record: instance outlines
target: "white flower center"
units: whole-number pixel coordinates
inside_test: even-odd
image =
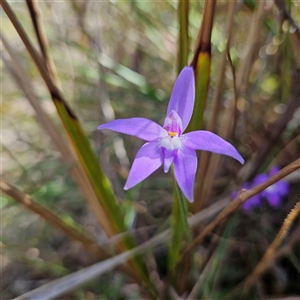
[[[162,148],[163,147],[166,148],[168,150],[176,150],[181,148],[182,144],[182,143],[179,137],[177,136],[172,137],[168,135],[169,136],[163,137],[160,143]]]

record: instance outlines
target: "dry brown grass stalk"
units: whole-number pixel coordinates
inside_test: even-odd
[[[300,238],[300,224],[294,231],[294,232],[290,238],[284,246],[279,249],[278,250],[275,254],[274,256],[274,260],[276,261],[290,253],[297,242],[299,242]]]
[[[33,24],[34,29],[36,34],[40,49],[47,68],[52,78],[56,85],[57,86],[61,89],[55,65],[49,51],[49,45],[47,37],[44,28],[40,11],[39,5],[37,0],[26,0],[26,1],[30,14]]]
[[[51,94],[51,95],[55,95],[57,97],[63,102],[65,102],[59,90],[55,84],[52,80],[46,68],[43,60],[41,56],[38,52],[33,46],[27,34],[18,20],[15,14],[6,0],[1,0],[1,4],[5,12],[9,18],[14,27],[18,33],[25,46],[36,65]]]
[[[226,49],[222,52],[220,60],[219,69],[216,87],[214,90],[211,107],[210,116],[207,124],[206,129],[213,132],[217,129],[217,119],[221,105],[221,92],[223,87],[225,75],[226,65],[227,50],[230,46],[230,42],[231,38],[234,17],[233,17],[236,5],[236,0],[229,2],[227,14],[228,18],[227,19],[225,34],[226,45]],[[206,175],[208,174],[207,170],[212,162],[211,157],[217,157],[214,155],[212,156],[211,153],[203,151],[200,156],[199,164],[199,168],[196,180],[197,183],[195,191],[195,196],[198,200],[196,205],[194,206],[194,210],[198,211],[206,206],[207,198],[203,195],[207,195],[206,182]]]
[[[228,206],[224,208],[214,220],[208,225],[205,228],[194,240],[193,243],[188,246],[182,255],[180,261],[185,258],[183,257],[190,252],[194,247],[201,243],[206,235],[215,229],[220,222],[226,218],[236,210],[239,206],[250,198],[262,191],[268,187],[286,176],[299,168],[300,168],[300,159],[298,159],[293,162],[281,170],[276,174],[264,182],[260,184],[249,190],[242,190],[239,194]]]
[[[299,152],[300,140],[300,134],[299,134],[288,143],[279,153],[273,160],[271,164],[272,165],[285,165],[287,162],[289,157],[295,157],[296,154],[297,156]]]
[[[194,68],[196,71],[197,67],[197,64],[200,52],[205,51],[211,52],[211,35],[213,24],[214,16],[215,12],[216,0],[212,0],[210,1],[205,1],[205,3],[203,11],[203,20],[202,20],[200,29],[196,40],[193,60],[192,60],[191,64]],[[195,74],[196,76],[197,78],[197,74]]]
[[[282,226],[273,242],[269,247],[262,258],[253,271],[241,284],[237,286],[233,293],[234,294],[241,292],[243,294],[245,294],[268,268],[272,262],[274,262],[276,256],[276,252],[278,248],[286,237],[295,219],[299,216],[300,212],[300,198],[295,206],[288,215],[284,221]]]

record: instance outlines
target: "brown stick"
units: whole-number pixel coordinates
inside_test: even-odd
[[[0,4],[1,4],[4,10],[18,33],[30,55],[34,61],[40,73],[50,92],[52,97],[63,103],[73,119],[77,119],[77,117],[64,99],[59,90],[52,80],[46,68],[43,60],[41,56],[33,46],[29,39],[28,35],[26,33],[9,5],[6,0],[1,0]]]
[[[49,53],[49,45],[48,41],[41,18],[40,10],[39,5],[37,0],[26,0],[26,1],[30,14],[35,31],[42,54],[44,60],[47,68],[52,78],[57,86],[61,89],[57,75],[56,68],[52,58],[50,54]]]
[[[187,253],[188,253],[197,245],[202,242],[202,241],[207,234],[216,228],[216,227],[222,220],[226,218],[236,210],[239,206],[250,198],[257,194],[268,187],[286,176],[299,168],[300,168],[300,159],[298,159],[293,162],[281,170],[276,174],[264,182],[260,184],[249,190],[242,190],[239,194],[226,208],[222,210],[216,218],[208,225],[205,228],[194,240],[192,244],[187,247],[185,251],[182,255],[179,261],[181,261]]]
[[[300,213],[300,198],[295,206],[288,215],[284,221],[282,226],[273,242],[269,247],[262,258],[253,271],[243,282],[236,287],[232,294],[240,293],[245,294],[260,277],[266,270],[269,266],[275,259],[277,249],[280,245],[286,236],[291,226],[296,218]]]

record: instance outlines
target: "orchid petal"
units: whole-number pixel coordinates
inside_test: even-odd
[[[186,147],[182,147],[177,153],[174,158],[174,171],[176,180],[180,188],[185,196],[189,202],[193,202],[193,194],[194,184],[197,166],[197,157],[195,151]]]
[[[162,148],[163,152],[164,162],[164,172],[167,173],[169,171],[170,167],[173,162],[174,158],[174,150],[169,150],[165,148]]]
[[[167,134],[166,130],[156,123],[150,120],[143,118],[130,118],[126,119],[118,119],[99,126],[98,129],[107,129],[118,132],[134,136],[146,141],[152,141],[162,136],[166,136]]]
[[[162,150],[158,142],[151,142],[143,145],[138,152],[134,160],[130,171],[128,177],[127,181],[124,187],[125,191],[131,188],[142,181],[149,176],[162,165],[163,159]]]
[[[244,164],[244,160],[235,148],[229,143],[220,137],[213,133],[208,131],[193,131],[195,132],[190,132],[186,134],[182,135],[182,141],[186,147],[196,150],[201,150],[229,156],[237,160],[242,164]]]
[[[262,173],[258,175],[254,178],[253,182],[253,186],[256,186],[263,183],[264,182],[268,179],[269,179],[269,177],[266,173]],[[265,192],[268,188],[270,188],[269,186],[266,190],[265,188]]]
[[[182,131],[182,121],[176,111],[172,110],[167,116],[164,122],[163,128],[164,127],[168,132],[172,132],[175,133],[179,136],[181,135]]]
[[[176,111],[180,117],[182,121],[182,130],[185,130],[191,118],[194,106],[195,96],[195,82],[193,68],[191,67],[185,67],[181,72],[178,77],[174,85],[170,99],[167,112],[167,117],[172,110]]]
[[[288,194],[289,192],[289,184],[288,182],[284,180],[281,180],[276,183],[278,187],[278,193],[282,196],[284,196]]]
[[[270,177],[273,176],[278,173],[280,169],[279,168],[279,167],[275,165],[273,166],[272,167],[269,172]]]
[[[250,198],[246,201],[244,202],[242,206],[243,206],[244,211],[249,212],[254,208],[259,206],[261,203],[260,198],[260,194],[257,194]]]
[[[274,208],[278,208],[280,205],[282,201],[281,196],[277,193],[275,192],[270,194],[266,197],[268,202],[270,206]]]

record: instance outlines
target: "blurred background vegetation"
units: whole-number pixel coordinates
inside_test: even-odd
[[[112,185],[124,215],[124,222],[127,228],[134,231],[138,245],[169,226],[173,190],[171,176],[159,170],[137,187],[125,193],[123,187],[132,161],[142,142],[132,137],[97,131],[98,125],[115,118],[146,117],[159,123],[163,122],[172,87],[178,73],[178,41],[179,29],[177,1],[82,1],[41,1],[38,5],[62,92],[79,119],[102,166]],[[220,91],[220,112],[231,106],[232,99],[236,97],[236,122],[228,137],[249,163],[243,169],[230,159],[224,158],[211,179],[212,188],[206,196],[206,207],[239,189],[242,183],[267,170],[273,165],[284,167],[299,157],[300,131],[299,123],[300,43],[299,27],[291,26],[290,17],[300,25],[300,2],[296,0],[259,2],[248,0],[236,2],[229,52],[232,62],[226,64],[224,83]],[[113,238],[108,238],[85,201],[84,197],[70,175],[73,166],[62,164],[60,153],[42,129],[35,112],[13,76],[10,58],[6,50],[2,47],[1,79],[2,83],[2,178],[60,215],[67,224],[79,224],[105,247],[113,243]],[[34,214],[4,195],[1,204],[1,262],[2,266],[1,299],[11,299],[55,279],[95,263],[98,259],[85,251],[80,245],[53,228],[38,215]],[[221,299],[251,273],[276,235],[282,223],[299,198],[299,173],[293,173],[288,179],[291,189],[280,208],[274,209],[266,203],[249,213],[239,209],[196,249],[196,264],[192,278],[188,286],[190,290],[201,273],[202,284],[198,295],[199,299]],[[290,246],[263,275],[249,295],[249,299],[271,299],[291,296],[300,297],[300,224],[299,216],[291,230],[291,236],[286,243]],[[142,299],[146,297],[138,286],[121,272],[111,271],[79,287],[59,299]],[[48,91],[26,49],[6,14],[1,10],[2,30],[27,74],[42,106],[66,142],[69,143]],[[216,5],[211,41],[212,56],[210,80],[203,127],[207,127],[212,111],[212,99],[218,83],[222,54],[227,46],[225,27],[229,1],[219,1]],[[191,1],[189,15],[190,63],[203,15],[204,1]],[[8,2],[37,49],[38,44],[26,2]],[[166,281],[166,247],[155,247],[155,260],[145,255],[148,265],[154,264],[161,279]],[[220,134],[226,118],[218,114],[213,131]],[[200,232],[206,221],[194,231]],[[285,15],[280,8],[285,7]]]

